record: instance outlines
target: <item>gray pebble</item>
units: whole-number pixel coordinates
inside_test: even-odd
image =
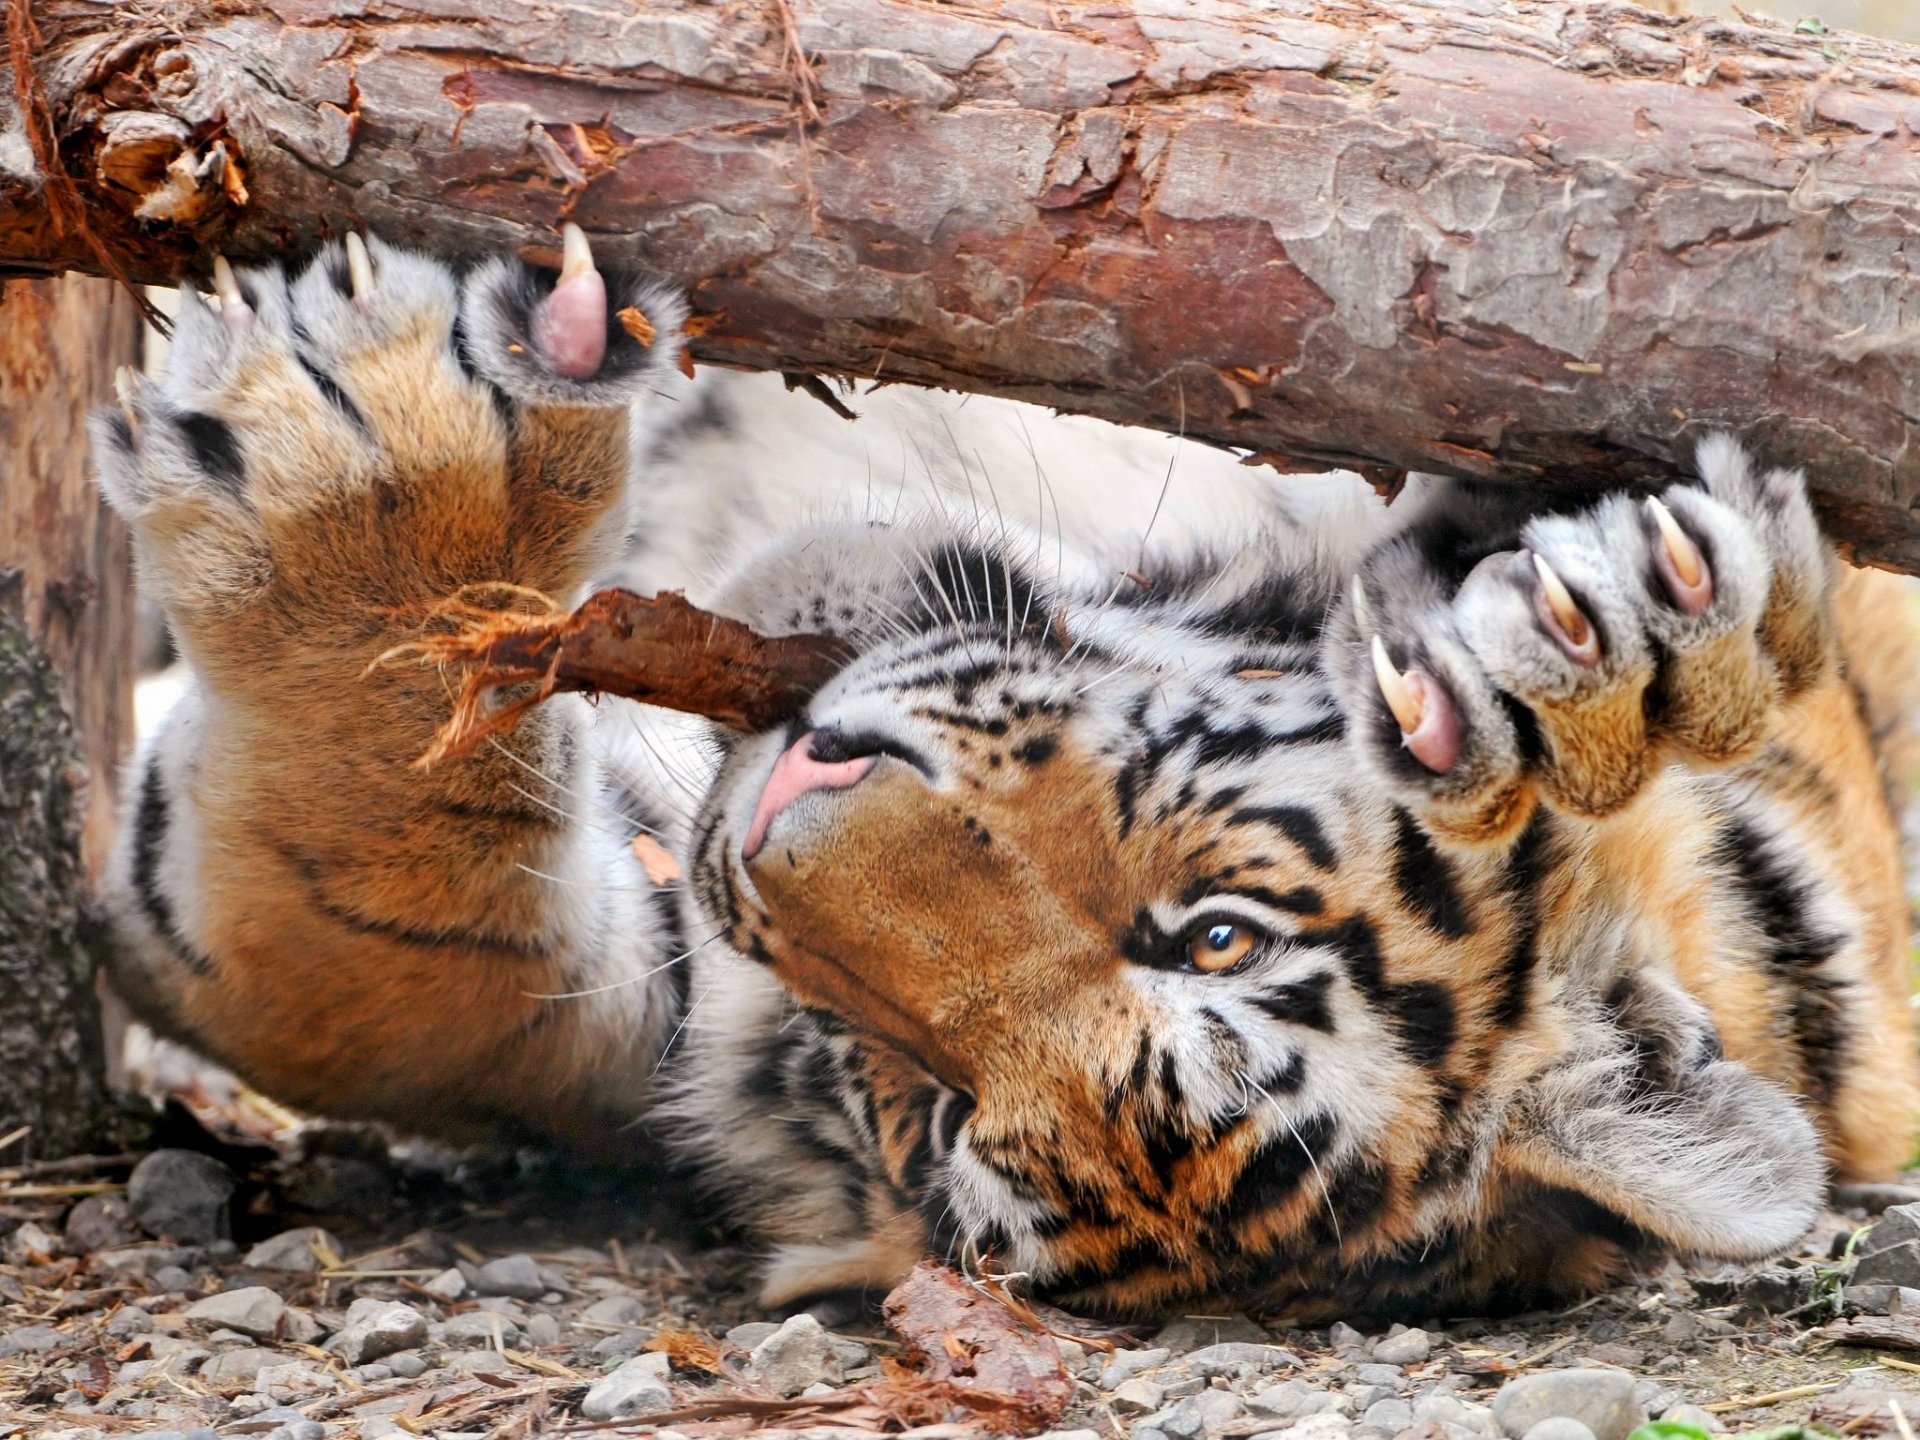
[[[779,1396],[790,1397],[817,1383],[840,1383],[844,1370],[832,1342],[832,1338],[816,1318],[804,1312],[793,1316],[751,1350],[750,1359],[756,1375]]]
[[[227,1351],[217,1356],[205,1365],[201,1372],[202,1377],[217,1387],[243,1386],[249,1388],[253,1387],[262,1368],[280,1363],[283,1358],[271,1350],[255,1347],[247,1347]]]
[[[590,1306],[583,1318],[602,1320],[606,1323],[626,1325],[636,1322],[643,1315],[637,1302],[628,1297],[613,1297]],[[772,1322],[748,1322],[731,1328],[725,1332],[725,1339],[736,1346],[749,1351],[779,1330],[780,1326]],[[604,1306],[632,1307],[634,1313],[628,1316],[623,1309],[617,1318],[613,1315],[602,1316],[594,1314]]]
[[[1368,1407],[1362,1418],[1362,1423],[1368,1427],[1377,1428],[1393,1434],[1413,1426],[1413,1413],[1410,1405],[1398,1398],[1381,1399]]]
[[[306,1273],[316,1273],[322,1266],[315,1252],[320,1248],[336,1256],[343,1254],[339,1241],[321,1227],[307,1226],[286,1230],[254,1245],[247,1253],[245,1263],[250,1267]]]
[[[1330,1346],[1336,1350],[1359,1350],[1365,1347],[1365,1336],[1352,1327],[1342,1322],[1336,1322],[1330,1327],[1328,1339]]]
[[[537,1299],[550,1288],[532,1257],[525,1254],[516,1254],[488,1261],[475,1271],[472,1278],[473,1288],[482,1296],[503,1296],[524,1299]]]
[[[1578,1419],[1598,1440],[1622,1440],[1648,1418],[1645,1410],[1635,1397],[1635,1377],[1622,1371],[1571,1368],[1518,1377],[1504,1385],[1493,1401],[1493,1412],[1503,1431],[1514,1440],[1522,1440],[1543,1420],[1554,1418]]]
[[[194,1281],[192,1274],[178,1265],[165,1265],[152,1272],[150,1279],[155,1287],[170,1293],[178,1293],[193,1287]]]
[[[1158,1411],[1164,1403],[1165,1395],[1162,1387],[1149,1380],[1137,1377],[1123,1382],[1108,1396],[1108,1403],[1119,1414],[1146,1414]]]
[[[0,1357],[22,1354],[38,1354],[50,1352],[65,1343],[68,1338],[48,1324],[31,1324],[9,1330],[0,1335]]]
[[[578,1317],[583,1321],[595,1324],[622,1326],[631,1326],[640,1323],[648,1313],[647,1307],[634,1297],[626,1295],[611,1295],[592,1302]],[[779,1327],[768,1323],[752,1342],[734,1341],[746,1350]],[[757,1327],[741,1326],[735,1330],[753,1329]],[[733,1332],[728,1331],[728,1338],[732,1340]]]
[[[284,1299],[274,1291],[262,1286],[248,1286],[213,1295],[195,1303],[184,1312],[186,1320],[201,1330],[224,1328],[258,1339],[271,1338],[277,1333],[287,1308]]]
[[[1102,1388],[1111,1390],[1142,1373],[1159,1369],[1167,1364],[1173,1352],[1167,1346],[1143,1349],[1117,1351],[1109,1360],[1103,1370],[1099,1382]]]
[[[384,1362],[396,1377],[406,1379],[418,1378],[429,1368],[426,1360],[413,1350],[397,1352],[386,1357]]]
[[[1525,1440],[1597,1440],[1592,1431],[1578,1419],[1557,1416],[1544,1419],[1535,1424],[1526,1433]]]
[[[205,1243],[228,1235],[228,1203],[237,1184],[232,1173],[218,1161],[197,1152],[163,1148],[143,1158],[132,1170],[128,1183],[127,1200],[133,1216],[148,1234],[187,1243]]]
[[[458,1268],[449,1268],[428,1281],[422,1288],[437,1299],[448,1301],[457,1301],[464,1298],[470,1291],[466,1278]]]
[[[1278,1419],[1296,1419],[1333,1410],[1335,1402],[1332,1396],[1300,1380],[1290,1380],[1261,1390],[1246,1399],[1248,1407],[1257,1413],[1272,1416]]]
[[[1204,1347],[1229,1342],[1264,1343],[1270,1339],[1267,1330],[1242,1315],[1228,1315],[1217,1319],[1182,1318],[1166,1326],[1152,1338],[1151,1346],[1167,1349],[1178,1354]]]
[[[1344,1440],[1354,1432],[1352,1422],[1344,1416],[1336,1413],[1325,1412],[1307,1416],[1295,1423],[1287,1432],[1288,1440]]]
[[[142,1238],[143,1233],[126,1199],[119,1195],[102,1194],[84,1197],[69,1212],[63,1224],[63,1237],[68,1248],[76,1253],[84,1254],[134,1243]]]
[[[581,1417],[591,1421],[608,1421],[667,1410],[672,1406],[671,1393],[659,1373],[659,1367],[649,1362],[666,1357],[647,1356],[626,1362],[591,1386],[581,1405]]]
[[[400,1302],[361,1299],[353,1302],[349,1309],[345,1326],[327,1342],[326,1348],[339,1354],[350,1367],[381,1359],[397,1351],[416,1348],[427,1339],[428,1325],[425,1317],[412,1307]]]
[[[1425,1363],[1430,1356],[1432,1345],[1431,1336],[1423,1329],[1409,1329],[1397,1335],[1390,1335],[1375,1344],[1371,1355],[1376,1362],[1393,1365],[1417,1365]]]
[[[154,1329],[154,1323],[150,1315],[138,1306],[126,1305],[114,1313],[107,1321],[104,1328],[108,1335],[118,1340],[150,1332]]]
[[[491,1347],[498,1335],[502,1344],[515,1344],[519,1337],[519,1328],[510,1318],[494,1313],[472,1311],[452,1316],[441,1324],[430,1327],[431,1337],[446,1344],[458,1347]]]
[[[557,1345],[561,1338],[562,1330],[559,1321],[550,1314],[542,1312],[531,1315],[521,1329],[525,1342],[537,1348],[544,1348]]]
[[[1199,1375],[1210,1377],[1217,1375],[1235,1376],[1244,1373],[1266,1373],[1283,1368],[1301,1367],[1303,1363],[1299,1357],[1278,1346],[1245,1342],[1224,1342],[1195,1350],[1182,1357],[1180,1363]]]
[[[1404,1374],[1398,1364],[1369,1362],[1353,1366],[1352,1377],[1356,1382],[1398,1390],[1406,1383]]]

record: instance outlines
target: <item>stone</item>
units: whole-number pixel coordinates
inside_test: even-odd
[[[143,1238],[143,1233],[126,1199],[122,1195],[104,1194],[84,1197],[69,1212],[63,1224],[63,1237],[68,1249],[78,1254],[86,1254],[133,1243]]]
[[[1920,1239],[1888,1246],[1861,1257],[1850,1280],[1850,1285],[1882,1284],[1895,1287],[1920,1288]]]
[[[339,1241],[322,1227],[308,1226],[286,1230],[254,1245],[246,1254],[245,1264],[257,1268],[306,1273],[315,1273],[323,1267],[316,1252],[323,1251],[338,1258],[343,1252]]]
[[[560,1342],[562,1334],[560,1322],[551,1314],[540,1312],[529,1317],[521,1329],[524,1342],[537,1348],[544,1348],[556,1345]]]
[[[1277,1419],[1296,1419],[1333,1410],[1335,1403],[1332,1396],[1299,1380],[1289,1380],[1283,1383],[1263,1389],[1247,1398],[1247,1406],[1257,1414],[1273,1416]]]
[[[1580,1420],[1569,1417],[1556,1416],[1541,1420],[1526,1432],[1526,1440],[1597,1440],[1592,1431]]]
[[[127,1202],[135,1220],[151,1236],[200,1245],[229,1235],[228,1205],[237,1183],[231,1172],[217,1160],[198,1152],[164,1148],[147,1155],[134,1168],[128,1181]]]
[[[1382,1364],[1406,1366],[1424,1364],[1431,1355],[1433,1341],[1426,1330],[1415,1328],[1384,1338],[1375,1344],[1372,1351],[1372,1359]]]
[[[633,1327],[641,1324],[651,1311],[651,1307],[637,1297],[624,1294],[606,1295],[592,1302],[577,1316],[580,1321],[601,1326]],[[742,1349],[748,1349],[778,1329],[777,1323],[759,1322],[753,1324],[736,1326],[726,1332],[726,1337]],[[736,1332],[751,1336],[748,1340],[734,1340]]]
[[[478,1294],[485,1296],[501,1296],[530,1300],[536,1300],[550,1288],[532,1257],[525,1254],[516,1254],[488,1261],[477,1268],[473,1276],[473,1287]]]
[[[872,1360],[872,1353],[870,1347],[855,1340],[835,1334],[830,1336],[831,1343],[844,1372],[853,1370],[869,1364]]]
[[[431,1279],[422,1287],[427,1293],[440,1300],[451,1302],[463,1299],[469,1292],[469,1286],[465,1276],[456,1268],[450,1268]]]
[[[255,1388],[259,1372],[263,1367],[282,1363],[283,1358],[273,1351],[256,1347],[242,1347],[219,1354],[201,1368],[201,1378],[217,1388]]]
[[[1514,1440],[1523,1440],[1543,1419],[1564,1418],[1579,1420],[1597,1440],[1622,1440],[1649,1418],[1635,1396],[1635,1377],[1617,1370],[1570,1368],[1519,1377],[1505,1384],[1493,1400],[1493,1413],[1503,1432]]]
[[[280,1340],[297,1344],[315,1344],[326,1334],[324,1327],[310,1312],[289,1306],[280,1326]]]
[[[145,1310],[133,1305],[126,1305],[117,1310],[105,1323],[105,1332],[114,1339],[126,1339],[135,1335],[149,1333],[154,1329],[153,1319]]]
[[[635,1323],[644,1313],[638,1303],[630,1297],[620,1296],[597,1302],[588,1308],[582,1318],[599,1320],[603,1323],[622,1325]],[[747,1322],[733,1327],[725,1332],[725,1340],[745,1350],[750,1350],[779,1330],[780,1326],[773,1322]],[[603,1307],[630,1307],[631,1314],[624,1308],[606,1315],[595,1314]]]
[[[1362,1424],[1394,1434],[1413,1426],[1412,1407],[1403,1400],[1396,1398],[1380,1399],[1369,1406],[1362,1417]]]
[[[444,1359],[443,1369],[458,1374],[484,1374],[506,1377],[514,1371],[514,1365],[507,1357],[491,1350],[478,1350],[450,1354]]]
[[[829,1334],[816,1318],[803,1312],[790,1317],[772,1334],[753,1347],[749,1357],[755,1373],[769,1388],[782,1397],[795,1396],[812,1384],[826,1382],[838,1384],[843,1377],[843,1369]]]
[[[337,1388],[338,1383],[334,1376],[318,1366],[304,1360],[261,1367],[255,1379],[255,1390],[279,1401],[290,1401],[321,1391],[329,1392]]]
[[[1265,1329],[1243,1315],[1227,1315],[1219,1318],[1199,1319],[1187,1317],[1171,1322],[1152,1338],[1151,1346],[1179,1354],[1206,1346],[1229,1342],[1263,1343],[1271,1339]]]
[[[429,1327],[431,1338],[452,1347],[494,1347],[497,1337],[501,1345],[517,1344],[520,1328],[510,1319],[496,1313],[471,1311],[450,1317],[445,1323]]]
[[[285,1301],[274,1291],[262,1286],[249,1286],[210,1296],[193,1304],[184,1313],[187,1321],[199,1330],[226,1328],[257,1339],[271,1338],[276,1335],[287,1308]]]
[[[1694,1404],[1682,1403],[1668,1410],[1660,1417],[1663,1421],[1691,1425],[1711,1433],[1724,1433],[1726,1426],[1719,1418]]]
[[[67,1337],[48,1324],[30,1324],[9,1330],[0,1335],[0,1357],[24,1354],[43,1354],[58,1348],[67,1342]]]
[[[1196,1374],[1208,1377],[1219,1375],[1232,1377],[1244,1373],[1266,1373],[1283,1368],[1303,1366],[1302,1358],[1276,1345],[1229,1341],[1199,1348],[1181,1357],[1180,1363]]]
[[[1920,1204],[1901,1204],[1887,1209],[1860,1240],[1856,1252],[1864,1257],[1903,1243],[1920,1242]]]
[[[427,1361],[414,1350],[396,1352],[386,1357],[385,1363],[397,1378],[414,1379],[425,1373],[429,1367]]]
[[[328,1341],[325,1348],[338,1354],[351,1367],[386,1357],[397,1351],[416,1348],[427,1340],[428,1323],[422,1314],[405,1303],[361,1298],[350,1307],[345,1326]]]
[[[581,1416],[588,1421],[609,1421],[672,1409],[672,1393],[651,1365],[644,1364],[649,1357],[643,1357],[623,1364],[590,1387],[580,1407]]]
[[[1163,1388],[1151,1381],[1137,1377],[1123,1382],[1108,1395],[1108,1403],[1116,1413],[1141,1415],[1159,1411],[1165,1400]]]
[[[180,1293],[194,1286],[194,1277],[189,1271],[179,1265],[165,1265],[154,1271],[149,1278],[156,1288],[169,1293]]]
[[[1355,1328],[1342,1322],[1335,1322],[1329,1329],[1328,1340],[1329,1346],[1337,1351],[1364,1350],[1366,1343],[1366,1337]]]
[[[1104,1367],[1099,1382],[1102,1388],[1112,1390],[1128,1380],[1147,1372],[1163,1368],[1169,1361],[1173,1352],[1164,1346],[1144,1349],[1116,1351]]]
[[[1352,1422],[1345,1417],[1336,1413],[1326,1412],[1307,1416],[1296,1422],[1286,1433],[1289,1440],[1346,1440],[1353,1428]]]
[[[1353,1366],[1353,1378],[1357,1383],[1384,1387],[1396,1392],[1406,1384],[1406,1377],[1398,1364],[1368,1362]]]
[[[1228,1424],[1243,1413],[1243,1401],[1229,1392],[1208,1389],[1177,1402],[1142,1421],[1135,1431],[1136,1436],[1144,1428],[1154,1429],[1173,1440],[1202,1440],[1209,1430]]]
[[[1060,1430],[1044,1432],[1033,1440],[1103,1440],[1101,1432],[1090,1429],[1076,1429],[1072,1430]]]

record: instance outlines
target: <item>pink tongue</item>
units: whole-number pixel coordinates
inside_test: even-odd
[[[605,356],[607,300],[604,280],[597,271],[589,269],[560,281],[537,310],[532,321],[533,339],[556,374],[571,379],[588,379],[597,372]]]
[[[821,762],[810,756],[810,745],[813,732],[807,732],[778,757],[758,800],[742,849],[743,858],[751,860],[762,848],[769,825],[778,814],[802,795],[815,790],[847,788],[857,783],[872,767],[876,757],[869,755],[838,762]]]

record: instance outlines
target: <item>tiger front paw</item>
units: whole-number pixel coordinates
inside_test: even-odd
[[[1525,819],[1537,795],[1572,814],[1604,817],[1631,802],[1659,768],[1675,760],[1714,766],[1738,760],[1763,742],[1775,706],[1806,689],[1834,660],[1829,600],[1833,570],[1797,472],[1757,472],[1730,437],[1714,437],[1700,449],[1701,485],[1676,485],[1655,499],[1613,495],[1579,514],[1536,517],[1521,530],[1518,547],[1486,556],[1452,591],[1428,566],[1415,539],[1396,539],[1370,559],[1331,630],[1331,664],[1366,764],[1438,829],[1468,839],[1503,836]]]

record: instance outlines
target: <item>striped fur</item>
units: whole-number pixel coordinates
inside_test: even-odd
[[[337,283],[250,275],[262,326],[242,338],[189,320],[178,375],[98,433],[104,483],[140,533],[143,574],[166,595],[198,685],[148,752],[116,874],[122,985],[145,1013],[291,1101],[456,1136],[536,1134],[644,1161],[658,1132],[769,1251],[769,1301],[884,1288],[926,1250],[1008,1268],[1072,1303],[1138,1311],[1209,1293],[1296,1314],[1522,1306],[1581,1291],[1665,1252],[1761,1257],[1799,1238],[1830,1175],[1879,1176],[1908,1159],[1915,1088],[1896,815],[1908,633],[1889,581],[1838,571],[1814,530],[1801,483],[1716,442],[1667,500],[1710,559],[1718,593],[1699,618],[1661,608],[1642,511],[1622,500],[1551,516],[1504,492],[1421,480],[1390,511],[1334,478],[1318,521],[1276,506],[1211,553],[1191,535],[1112,565],[1067,562],[1016,522],[802,525],[735,568],[713,603],[766,630],[836,629],[857,655],[785,731],[724,742],[617,707],[550,702],[498,753],[424,776],[404,766],[442,710],[436,681],[360,687],[354,676],[403,630],[389,611],[485,579],[576,590],[605,558],[624,471],[625,395],[662,375],[634,359],[578,394],[507,347],[539,289],[500,267],[478,273],[462,302],[428,262],[381,248],[375,322],[341,313]],[[1439,776],[1409,758],[1366,664],[1372,634],[1446,687],[1464,720],[1460,760]],[[1601,631],[1604,663],[1582,670],[1543,643],[1519,548],[1550,557]],[[753,860],[742,844],[776,758],[804,736],[822,762],[876,757],[857,785],[807,793],[778,814]],[[643,827],[665,832],[685,857],[686,885],[654,891],[625,842]],[[1208,972],[1190,946],[1214,926],[1255,938],[1238,964]]]

